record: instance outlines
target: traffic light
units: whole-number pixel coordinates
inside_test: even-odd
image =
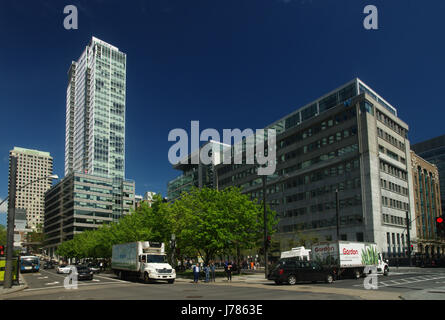
[[[436,232],[439,238],[445,238],[445,225],[444,216],[440,216],[442,217],[436,217]]]
[[[5,248],[2,244],[0,247],[0,256],[4,256],[5,254]]]

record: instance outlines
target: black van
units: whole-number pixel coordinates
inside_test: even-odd
[[[290,258],[286,258],[279,261],[270,272],[268,276],[268,280],[273,280],[277,284],[287,283],[293,285],[299,282],[315,282],[322,281],[328,283],[332,283],[334,279],[332,269],[326,268],[314,261],[300,261]]]

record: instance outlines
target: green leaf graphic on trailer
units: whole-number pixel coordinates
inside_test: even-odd
[[[368,247],[366,247],[366,248],[362,250],[362,264],[367,265],[373,265],[378,264],[378,254],[376,248]]]

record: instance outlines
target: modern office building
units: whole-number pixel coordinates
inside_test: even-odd
[[[68,73],[68,78],[66,109],[65,172],[65,176],[72,172],[81,172],[95,176],[113,178],[113,196],[116,202],[113,206],[113,217],[116,221],[121,215],[119,200],[123,191],[120,187],[125,179],[125,132],[126,98],[126,54],[122,52],[116,47],[94,37],[93,37],[77,61],[73,61]]]
[[[445,253],[445,242],[438,237],[436,231],[436,217],[442,216],[439,173],[436,165],[430,163],[411,151],[411,166],[414,190],[414,197],[415,223],[417,229],[418,249],[418,253],[435,254],[440,254]]]
[[[126,54],[119,51],[119,49],[105,42],[93,37],[78,60],[72,62],[68,75],[66,114],[65,172],[65,176],[73,171],[106,177],[115,177],[124,179],[125,165],[125,115],[126,93]]]
[[[50,155],[50,153],[36,150],[15,147],[10,152],[10,157],[17,157],[16,196],[16,208],[25,209],[26,213],[27,227],[34,230],[40,225],[44,224],[44,193],[51,188],[52,182],[52,178],[40,179],[52,175],[53,169],[53,159]]]
[[[44,232],[46,236],[46,246],[47,254],[54,257],[54,252],[60,244],[65,241],[70,240],[77,234],[87,230],[93,230],[104,224],[108,224],[114,221],[113,216],[113,212],[115,205],[115,199],[113,195],[114,183],[112,178],[89,175],[83,173],[73,172],[64,177],[61,181],[48,191],[45,196],[45,221]],[[124,181],[121,187],[124,191],[121,195],[120,203],[123,214],[128,214],[134,207],[134,182]]]
[[[358,78],[350,82],[297,110],[266,127],[276,130],[276,172],[267,178],[267,201],[280,217],[276,237],[280,241],[282,250],[288,250],[299,233],[315,235],[320,241],[337,239],[336,198],[336,189],[339,194],[339,232],[341,240],[376,242],[380,250],[388,257],[403,256],[406,250],[406,211],[410,218],[414,217],[413,187],[410,166],[411,162],[410,145],[408,138],[408,125],[397,117],[397,110]],[[219,187],[238,186],[253,199],[262,199],[262,177],[257,175],[257,165],[221,164],[216,167]],[[416,237],[416,227],[411,226],[411,239],[415,245]]]
[[[73,237],[76,233],[96,227],[101,223],[117,220],[134,208],[135,187],[133,181],[125,179],[125,128],[126,106],[126,55],[116,47],[93,37],[77,61],[72,62],[68,72],[68,80],[66,102],[65,169],[65,178],[46,194],[46,214],[49,220],[45,225],[45,232],[48,237],[47,244],[54,251],[58,244]],[[90,194],[81,192],[83,185]],[[88,181],[86,187],[82,180]]]
[[[180,197],[181,193],[190,191],[194,187],[201,188],[205,187],[218,189],[218,182],[217,177],[215,174],[215,167],[222,162],[223,152],[231,146],[212,140],[200,147],[200,149],[188,156],[186,161],[182,161],[172,166],[174,169],[182,171],[182,174],[176,178],[167,183],[167,195],[168,201],[174,201]],[[197,164],[192,161],[196,156],[199,159],[199,154],[204,147],[209,148],[211,157],[211,164],[205,164],[200,160]],[[211,147],[207,145],[211,143]]]
[[[436,165],[439,173],[440,180],[441,200],[441,204],[442,212],[445,212],[445,135],[443,135],[429,140],[412,145],[411,149],[418,155],[429,162]]]
[[[148,192],[145,192],[144,196],[138,196],[138,198],[136,201],[136,208],[140,207],[143,203],[146,203],[150,208],[153,202],[153,198],[156,193],[154,192],[146,191]]]

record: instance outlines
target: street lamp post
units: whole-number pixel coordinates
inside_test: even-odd
[[[265,269],[265,278],[269,277],[268,276],[268,257],[267,238],[267,221],[266,202],[266,176],[264,175],[262,176],[263,190],[263,202],[264,218],[263,216],[264,224],[264,249]]]
[[[172,254],[171,252],[172,267],[175,268],[175,255],[174,257],[175,251],[175,235],[174,232],[171,236],[171,246]]]
[[[7,233],[6,252],[6,260],[4,278],[4,288],[11,288],[12,284],[12,277],[13,265],[12,265],[14,241],[15,213],[15,206],[16,192],[18,192],[30,185],[39,181],[50,178],[54,179],[58,179],[58,175],[51,175],[40,178],[30,182],[22,187],[18,190],[16,190],[17,159],[17,157],[11,157],[10,178],[10,186],[9,190],[8,195],[0,204],[0,205],[9,199],[11,199],[8,203]]]

